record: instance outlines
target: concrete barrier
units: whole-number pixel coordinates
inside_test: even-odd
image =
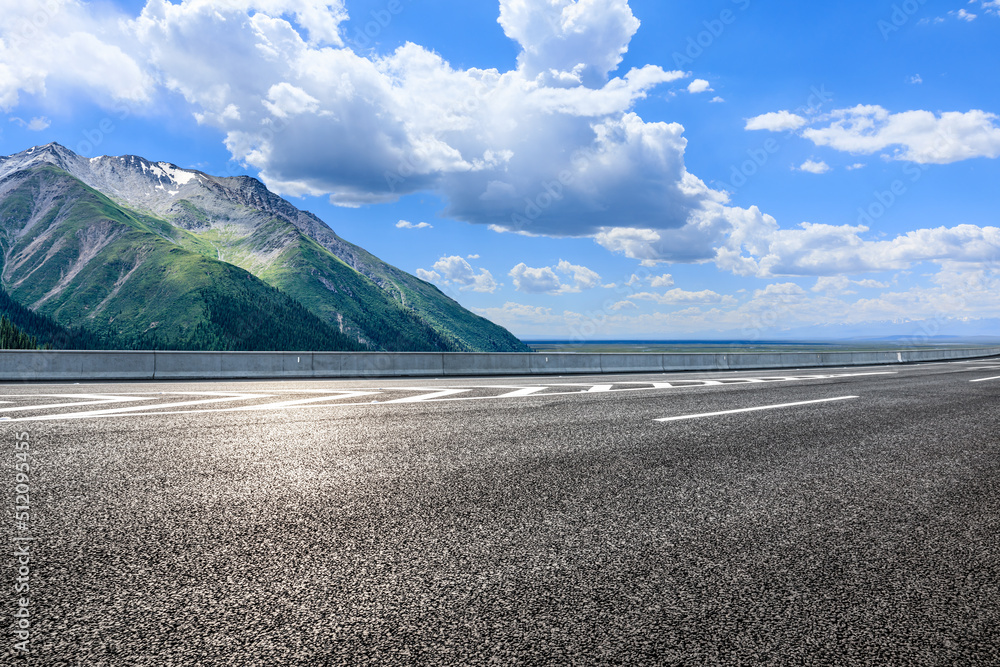
[[[154,352],[144,352],[90,351],[86,352],[64,351],[0,351],[0,381],[78,380],[139,380],[152,379],[154,366]]]
[[[450,376],[461,375],[480,376],[503,375],[531,375],[531,354],[523,353],[451,353],[442,355],[443,359],[444,374]]]
[[[656,354],[600,354],[601,373],[663,372],[664,355]]]
[[[440,377],[444,373],[442,353],[314,353],[314,377]],[[335,357],[341,361],[339,371],[335,367]]]
[[[0,351],[0,382],[45,381],[278,379],[396,377],[514,376],[783,369],[839,367],[942,361],[1000,356],[1000,347],[982,348],[881,351],[723,354],[713,353],[659,354],[535,354],[437,353],[233,352]]]
[[[547,375],[578,374],[601,374],[601,354],[545,353],[529,354],[530,370],[532,374]]]

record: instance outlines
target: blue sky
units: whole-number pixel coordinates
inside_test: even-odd
[[[990,333],[1000,313],[1000,254],[996,186],[1000,172],[1000,89],[995,68],[1000,52],[1000,1],[766,3],[755,0],[672,2],[648,0],[208,0],[86,3],[67,0],[26,0],[5,8],[0,34],[0,155],[56,140],[85,156],[135,154],[217,174],[251,173],[300,207],[318,214],[346,239],[435,284],[458,301],[527,338],[646,338],[904,335]]]

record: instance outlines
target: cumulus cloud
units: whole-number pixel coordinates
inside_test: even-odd
[[[695,292],[686,291],[681,289],[673,289],[661,294],[646,292],[631,295],[629,299],[652,301],[660,305],[703,304],[736,304],[734,297],[722,295],[710,290]]]
[[[434,227],[427,222],[414,223],[404,220],[400,220],[396,225],[397,228],[402,229],[431,229]],[[478,259],[478,255],[474,256],[470,256],[469,259]]]
[[[853,108],[836,110],[815,120],[811,127],[804,127],[809,123],[803,118],[791,115],[786,123],[782,119],[787,112],[768,114],[749,120],[746,129],[787,130],[800,130],[802,136],[817,145],[855,154],[873,154],[891,149],[890,158],[926,164],[945,164],[979,157],[992,158],[1000,157],[1000,116],[980,110],[964,112],[945,112],[940,114],[919,110],[892,113],[883,107],[875,105],[859,105]]]
[[[574,265],[562,259],[557,266],[551,267],[532,268],[523,263],[517,264],[509,273],[515,287],[518,291],[534,294],[555,294],[578,293],[586,289],[591,289],[601,285],[601,276],[585,266]]]
[[[664,274],[659,276],[655,276],[651,279],[650,284],[652,288],[668,288],[674,286],[675,282],[671,274]]]
[[[149,100],[155,80],[143,66],[141,57],[133,53],[139,50],[128,30],[123,28],[125,18],[107,6],[93,8],[73,0],[25,0],[21,2],[5,2],[3,8],[3,20],[0,24],[0,109],[10,111],[19,104],[21,93],[43,96],[51,89],[66,89],[92,96],[102,103],[128,102],[141,103]]]
[[[594,236],[617,229],[675,230],[685,227],[709,205],[727,200],[686,170],[684,128],[676,123],[646,122],[631,110],[655,88],[690,76],[651,65],[617,71],[638,24],[626,0],[501,0],[499,24],[521,49],[515,70],[456,68],[428,48],[410,42],[387,54],[358,53],[344,43],[339,32],[348,14],[341,0],[190,0],[180,3],[149,0],[138,17],[103,16],[101,6],[57,0],[70,9],[44,40],[24,41],[12,51],[6,36],[0,60],[0,106],[16,106],[19,92],[39,93],[59,78],[75,81],[103,99],[145,100],[167,92],[184,98],[197,121],[222,131],[229,152],[279,194],[328,196],[335,205],[352,206],[393,201],[411,192],[436,191],[446,203],[445,215],[511,232],[557,236]],[[29,18],[38,0],[28,0],[18,12]],[[90,48],[73,47],[90,39]]]
[[[739,241],[730,241],[727,247],[720,248],[716,263],[738,274],[762,277],[781,276],[834,276],[902,270],[923,262],[971,264],[999,261],[1000,255],[1000,228],[969,225],[916,230],[888,240],[870,240],[863,237],[870,230],[863,226],[814,224],[804,223],[796,229],[781,230],[774,224],[762,224],[755,227]]]
[[[694,303],[681,299],[661,305],[651,298],[654,310],[648,311],[633,299],[609,304],[600,318],[586,317],[574,312],[510,303],[501,308],[476,310],[481,314],[522,334],[579,336],[584,337],[627,335],[661,335],[665,332],[698,334],[723,332],[749,338],[757,338],[799,327],[858,325],[868,328],[874,323],[897,322],[894,333],[910,331],[916,339],[928,334],[947,333],[949,322],[970,322],[978,319],[1000,317],[1000,274],[994,266],[982,266],[945,262],[937,273],[931,275],[927,286],[915,286],[899,291],[883,291],[871,296],[857,296],[857,289],[887,290],[890,286],[884,282],[833,277],[820,279],[811,291],[793,282],[774,282],[740,297],[722,296],[720,303]]]
[[[810,159],[804,162],[798,169],[802,171],[815,174],[823,174],[829,172],[831,168],[829,166],[825,161],[817,161]]]
[[[714,92],[709,82],[703,79],[695,79],[689,84],[687,89],[689,93],[696,94],[706,92]]]
[[[24,93],[44,97],[48,91],[70,87],[106,104],[145,104],[159,96],[185,100],[196,120],[223,133],[228,151],[282,195],[328,195],[333,203],[348,206],[394,201],[410,192],[435,191],[446,203],[446,216],[524,235],[593,237],[601,246],[651,266],[661,262],[714,263],[741,275],[816,275],[819,270],[865,271],[874,266],[908,266],[916,261],[966,261],[978,244],[991,245],[990,228],[917,231],[942,246],[918,252],[906,238],[871,242],[860,228],[809,226],[786,230],[758,210],[730,207],[727,193],[714,190],[686,169],[684,128],[677,123],[644,121],[633,109],[656,88],[690,78],[691,74],[650,65],[618,71],[638,24],[626,0],[500,0],[500,26],[520,46],[516,69],[455,68],[431,49],[408,42],[389,54],[358,53],[344,43],[340,31],[347,14],[342,0],[189,0],[179,3],[149,0],[139,16],[125,16],[108,3],[81,3],[74,0],[27,0],[6,6],[0,30],[0,109],[13,110]],[[858,154],[890,153],[896,159],[932,164],[1000,155],[1000,128],[995,115],[984,111],[891,113],[880,107],[861,106],[807,119],[785,110],[748,119],[747,130],[795,131],[818,145]],[[491,274],[445,257],[422,274],[464,289],[496,290]],[[549,280],[556,291],[589,289],[586,276],[559,266],[524,272],[524,286]],[[949,236],[972,246],[954,246]],[[30,27],[42,15],[44,27]]]
[[[500,286],[493,277],[490,271],[482,268],[477,272],[467,260],[459,256],[441,257],[434,265],[432,270],[418,269],[415,274],[422,280],[440,285],[457,287],[461,291],[471,291],[483,293],[494,293]]]
[[[747,120],[745,126],[745,130],[791,131],[789,130],[796,130],[806,125],[808,122],[805,118],[783,109],[782,111],[763,114]]]
[[[523,50],[518,58],[520,68],[528,79],[539,79],[549,84],[599,86],[619,64],[640,24],[632,13],[627,0],[547,0],[543,2],[528,0],[501,0],[499,21],[506,35],[520,44]]]

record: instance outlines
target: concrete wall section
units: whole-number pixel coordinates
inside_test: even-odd
[[[531,354],[523,353],[454,353],[443,355],[444,374],[449,376],[462,375],[475,376],[510,375],[529,375],[531,371]]]
[[[529,354],[530,370],[532,374],[547,375],[578,374],[601,374],[601,355],[593,354],[548,353]]]
[[[663,372],[664,356],[659,354],[600,354],[600,364],[602,373]]]
[[[175,380],[402,377],[513,376],[695,371],[752,370],[840,367],[972,359],[1000,356],[1000,348],[946,349],[852,352],[725,354],[580,354],[376,353],[278,353],[55,351],[0,351],[0,382],[36,381]]]
[[[442,353],[314,353],[314,377],[321,378],[354,377],[440,377],[444,373]],[[339,369],[336,367],[339,359]]]
[[[83,352],[65,351],[1,351],[0,356],[0,380],[10,382],[48,380],[68,380],[72,381],[112,379],[119,380],[137,380],[152,379],[154,366],[154,352],[102,351]]]

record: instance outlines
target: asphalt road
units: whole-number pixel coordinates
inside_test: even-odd
[[[4,505],[13,546],[1,558],[3,647],[12,665],[17,620],[29,620],[30,665],[379,665],[865,664],[948,665],[1000,664],[1000,361],[993,361],[871,368],[548,378],[52,385],[0,385]],[[32,459],[23,482],[31,489],[29,518],[15,520],[17,445],[26,439]],[[30,554],[27,576],[14,553],[27,542]],[[29,593],[14,594],[17,577],[28,578]]]

